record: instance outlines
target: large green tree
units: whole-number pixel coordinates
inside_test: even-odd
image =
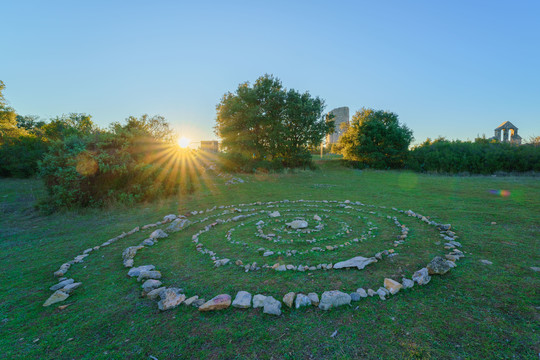
[[[391,112],[363,108],[353,116],[349,126],[340,139],[339,144],[341,152],[346,160],[357,161],[369,167],[381,169],[402,167],[407,157],[409,145],[413,139],[413,132],[405,125],[401,125],[398,120],[398,116]]]
[[[320,144],[325,135],[333,130],[333,122],[329,116],[323,114],[325,106],[323,100],[318,97],[313,97],[308,93],[301,93],[293,89],[289,90],[285,89],[280,80],[270,75],[264,75],[256,80],[252,87],[248,82],[239,85],[235,93],[228,92],[222,97],[221,101],[217,106],[217,116],[215,130],[216,134],[222,139],[222,146],[227,152],[247,161],[268,161],[291,167],[306,165],[311,161],[308,148]]]

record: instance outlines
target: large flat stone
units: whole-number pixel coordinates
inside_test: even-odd
[[[221,294],[217,296],[208,301],[199,307],[199,311],[211,311],[224,309],[228,308],[231,304],[231,296],[227,294]]]
[[[364,268],[369,264],[377,262],[377,259],[373,257],[369,258],[361,257],[363,256],[358,256],[345,261],[339,262],[332,266],[335,269],[348,268],[355,267],[360,270]]]

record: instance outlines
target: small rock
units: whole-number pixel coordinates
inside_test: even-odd
[[[321,221],[322,220],[320,216],[316,215],[314,215],[313,219],[316,221]]]
[[[312,305],[317,306],[319,305],[319,298],[317,294],[315,293],[310,293],[309,292],[308,297],[310,300]]]
[[[124,266],[128,268],[132,267],[134,264],[134,260],[132,259],[128,259],[123,261]]]
[[[404,288],[412,288],[414,285],[414,281],[413,281],[409,279],[403,278],[402,280],[402,284]]]
[[[142,243],[142,245],[149,246],[153,246],[155,243],[154,239],[148,238],[149,239],[145,239]]]
[[[358,288],[356,292],[361,296],[359,297],[366,298],[368,295],[364,289],[362,288]]]
[[[149,279],[159,279],[161,278],[161,274],[160,271],[141,271],[138,277],[137,281],[139,281]]]
[[[66,300],[69,296],[70,295],[66,293],[61,290],[57,290],[44,302],[43,306],[46,307],[58,302],[60,302]]]
[[[386,300],[386,298],[385,298],[388,294],[386,292],[383,288],[379,288],[376,293],[378,294],[381,300]]]
[[[370,289],[369,290],[368,288],[367,293],[369,296],[374,296],[376,293],[374,290]]]
[[[146,294],[146,297],[152,300],[156,300],[159,296],[160,298],[160,293],[165,290],[166,290],[166,287],[160,287],[151,291]]]
[[[142,287],[144,292],[147,293],[161,286],[162,284],[162,282],[158,280],[151,279],[144,282],[141,287]]]
[[[386,278],[384,280],[384,287],[393,295],[397,293],[402,287],[403,289],[403,285],[398,282],[393,280],[394,279]]]
[[[449,271],[450,267],[445,259],[439,256],[436,256],[426,267],[428,270],[429,275],[432,275],[437,274],[442,275]]]
[[[164,216],[162,223],[167,223],[172,221],[176,219],[178,217],[174,214],[171,214]]]
[[[276,315],[278,316],[281,315],[281,302],[275,299],[271,296],[267,296],[264,301],[263,308],[263,313],[267,314]]]
[[[308,222],[304,220],[295,220],[289,223],[286,223],[287,226],[293,229],[300,229],[307,228],[308,226]]]
[[[323,310],[328,310],[334,307],[343,305],[350,304],[351,300],[351,296],[338,290],[332,291],[327,291],[322,294],[320,303],[319,304],[319,308]]]
[[[420,285],[424,285],[428,283],[431,279],[427,268],[422,268],[414,273],[411,279]]]
[[[150,271],[155,269],[155,266],[153,265],[145,265],[141,266],[132,268],[128,271],[128,276],[133,277],[138,277],[142,271]]]
[[[199,311],[211,311],[224,309],[228,308],[231,304],[231,296],[227,294],[221,294],[217,296],[208,301],[199,307]]]
[[[165,238],[168,237],[168,234],[163,231],[164,230],[158,229],[151,233],[149,237],[153,239]]]
[[[171,309],[176,307],[182,303],[185,300],[186,296],[180,293],[182,289],[174,288],[170,288],[163,290],[160,294],[161,299],[158,303],[159,310],[163,311]]]
[[[288,292],[283,298],[283,302],[290,308],[292,308],[295,296],[296,295],[295,292]]]
[[[206,300],[201,298],[196,300],[191,303],[191,306],[198,308],[207,302],[206,301]]]
[[[274,252],[272,251],[265,251],[263,254],[264,257],[274,255]]]
[[[539,272],[540,271],[540,267],[536,267],[532,266],[534,267],[530,267],[530,269],[536,272]]]
[[[187,306],[192,305],[192,303],[199,299],[198,295],[194,295],[196,296],[193,296],[187,299],[182,303]]]
[[[226,259],[222,259],[214,261],[215,267],[219,267],[225,265],[230,262],[230,259],[224,258]]]
[[[253,308],[257,308],[262,307],[264,306],[264,302],[266,298],[266,296],[259,294],[258,294],[253,297]]]
[[[232,306],[236,308],[249,308],[251,305],[252,296],[249,292],[243,291],[239,291],[236,296],[233,302],[232,301]]]
[[[175,219],[165,230],[172,233],[180,231],[190,224],[192,223],[188,219],[182,218],[177,218],[179,219]]]
[[[301,293],[296,296],[295,304],[295,308],[298,309],[301,307],[308,306],[312,304],[311,299],[307,296]]]
[[[67,285],[74,283],[74,279],[69,279],[61,281],[60,282],[54,285],[49,288],[51,291],[55,291],[60,289],[66,286]]]
[[[493,263],[491,261],[487,260],[480,260],[481,263],[485,265],[492,265]]]
[[[277,211],[275,211],[271,213],[268,215],[272,218],[279,217],[281,216],[279,212]]]
[[[64,292],[68,294],[69,294],[74,290],[82,285],[82,282],[78,282],[76,283],[72,283],[67,285],[61,289]]]
[[[359,293],[355,292],[349,294],[351,298],[351,301],[356,302],[361,300],[361,297]],[[367,294],[366,295],[367,297]]]

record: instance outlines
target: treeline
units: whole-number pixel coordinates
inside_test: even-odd
[[[181,192],[192,192],[194,188],[192,169],[183,169],[184,161],[180,161],[181,156],[186,156],[176,145],[176,136],[163,117],[144,115],[138,118],[130,117],[123,122],[112,123],[106,130],[96,126],[88,114],[72,114],[60,116],[47,121],[40,121],[35,117],[17,115],[14,110],[7,105],[1,94],[4,84],[0,82],[0,176],[26,177],[39,176],[44,180],[49,197],[41,206],[46,210],[53,210],[64,207],[83,206],[98,206],[117,201],[128,203],[148,200]]]
[[[479,138],[473,142],[457,141],[450,141],[443,138],[433,141],[427,141],[409,151],[406,167],[414,171],[459,174],[467,173],[474,174],[492,174],[498,172],[514,173],[535,172],[540,171],[540,146],[533,144],[518,145]]]

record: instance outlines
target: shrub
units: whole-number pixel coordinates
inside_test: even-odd
[[[407,167],[415,171],[449,173],[492,174],[496,172],[521,172],[540,171],[540,148],[530,144],[518,145],[493,141],[477,138],[475,142],[449,141],[442,138],[434,141],[428,140],[410,151]]]
[[[408,153],[408,147],[413,138],[411,130],[398,122],[398,116],[394,113],[369,109],[362,109],[353,116],[350,125],[340,139],[338,145],[341,152],[346,160],[357,163],[362,166],[379,169],[398,168],[403,167],[405,161]]]

